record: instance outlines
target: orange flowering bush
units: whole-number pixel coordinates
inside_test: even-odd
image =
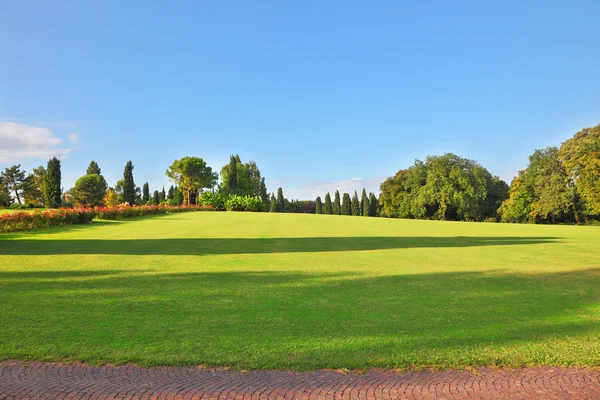
[[[46,211],[4,213],[0,215],[0,232],[10,232],[62,225],[90,223],[95,215],[94,210],[85,208],[69,209],[64,208],[62,209],[54,209]]]

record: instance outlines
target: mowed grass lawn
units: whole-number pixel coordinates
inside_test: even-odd
[[[9,359],[152,365],[221,365],[244,369],[395,368],[461,368],[474,365],[520,366],[525,365],[600,365],[600,228],[444,222],[315,215],[198,212],[151,217],[14,234],[0,234],[0,359]]]

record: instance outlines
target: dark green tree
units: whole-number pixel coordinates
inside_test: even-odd
[[[351,208],[352,206],[352,215],[355,216],[360,216],[361,212],[360,208],[360,204],[357,193],[355,190],[353,197],[352,198]]]
[[[342,197],[341,214],[344,215],[352,215],[352,212],[351,199],[348,193],[344,193]]]
[[[147,204],[150,199],[150,191],[148,182],[146,182],[143,184],[142,193],[142,198],[141,200],[142,204]]]
[[[316,211],[315,209],[316,214],[323,214],[323,206],[322,201],[320,196],[319,195],[316,199],[315,205],[316,207]]]
[[[159,202],[161,203],[165,201],[166,199],[166,194],[164,186],[163,185],[161,193],[160,191],[159,194]]]
[[[333,211],[332,209],[334,215],[341,215],[341,208],[340,195],[338,190],[336,190],[334,197],[333,207]]]
[[[283,195],[283,192],[281,187],[279,187],[277,193],[277,212],[285,212],[285,199]]]
[[[231,155],[227,170],[228,174],[226,177],[222,172],[224,191],[225,194],[238,194],[238,179],[237,175],[238,171],[238,165],[239,155]]]
[[[9,189],[8,188],[4,183],[4,174],[0,174],[0,206],[5,207],[6,207],[12,204],[12,200]]]
[[[156,205],[160,204],[160,197],[158,189],[153,192],[153,197],[152,201],[154,205]]]
[[[133,176],[133,171],[134,167],[132,161],[128,161],[125,166],[122,184],[122,201],[128,203],[132,206],[136,204],[136,188]]]
[[[276,199],[274,195],[275,194],[271,194],[270,205],[270,212],[274,212],[273,213],[277,212],[277,204]]]
[[[44,189],[45,206],[49,208],[58,208],[61,204],[61,163],[59,159],[54,157],[48,161],[45,178]]]
[[[86,207],[102,206],[104,196],[105,196],[107,189],[107,184],[105,180],[101,175],[95,174],[86,174],[78,179],[75,183],[74,190],[74,199],[77,204]]]
[[[21,194],[23,187],[24,183],[26,179],[25,171],[20,169],[20,164],[18,165],[13,165],[12,167],[6,168],[2,175],[3,184],[14,197],[17,200],[18,204],[22,204]]]
[[[92,160],[89,165],[86,171],[86,174],[89,175],[94,174],[101,175],[101,170],[97,163],[96,162]]]
[[[366,192],[365,188],[363,188],[361,197],[360,208],[360,215],[363,216],[368,216],[369,202],[369,198]]]
[[[174,189],[173,185],[170,185],[170,186],[167,193],[167,200],[173,200],[174,196]]]
[[[180,191],[178,186],[176,185],[174,186],[173,195],[173,199],[174,205],[175,205],[179,206],[183,204],[183,193]]]
[[[378,200],[376,196],[372,193],[370,193],[369,196],[369,205],[368,216],[373,217],[377,216]]]
[[[199,195],[204,189],[211,188],[216,184],[218,178],[217,174],[212,172],[212,168],[208,166],[202,158],[196,157],[184,157],[179,160],[175,160],[166,172],[166,175],[180,187],[180,190],[185,190],[187,195],[185,204],[197,204]]]
[[[331,198],[330,193],[327,193],[325,197],[325,199],[323,211],[324,214],[332,214],[333,212]]]

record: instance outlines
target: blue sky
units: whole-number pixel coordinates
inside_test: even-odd
[[[559,144],[582,128],[600,123],[600,82],[597,20],[600,16],[600,1],[433,2],[273,1],[243,2],[143,2],[15,1],[0,3],[0,169],[19,162],[29,170],[56,154],[63,157],[63,186],[70,187],[92,159],[98,162],[111,186],[121,177],[126,160],[133,160],[137,185],[149,180],[152,191],[169,183],[163,172],[174,159],[188,155],[201,156],[218,171],[232,153],[257,162],[271,192],[281,185],[287,198],[312,198],[329,190],[377,189],[383,179],[426,155],[452,152],[477,160],[492,172],[509,181],[525,164],[533,149]]]

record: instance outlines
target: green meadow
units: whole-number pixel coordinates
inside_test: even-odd
[[[59,361],[124,364],[229,366],[240,369],[401,368],[462,368],[481,365],[514,366],[533,365],[572,366],[600,366],[600,227],[469,223],[298,214],[197,212],[115,221],[95,221],[91,224],[0,235],[0,359]]]

